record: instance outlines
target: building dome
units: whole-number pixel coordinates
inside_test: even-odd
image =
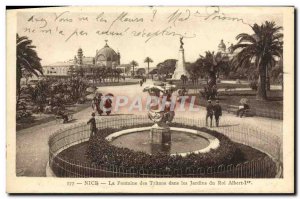
[[[218,50],[221,51],[225,51],[226,50],[226,46],[223,41],[223,38],[218,46]]]
[[[96,51],[96,55],[95,59],[98,61],[118,61],[118,55],[113,49],[109,47],[107,43],[106,44],[102,49]]]

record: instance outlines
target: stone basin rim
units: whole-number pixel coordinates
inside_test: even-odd
[[[203,153],[207,153],[214,149],[214,150],[218,148],[220,144],[219,140],[215,137],[209,134],[202,131],[186,128],[170,127],[170,130],[187,133],[193,134],[204,138],[205,139],[209,141],[209,145],[206,147],[202,149],[190,152],[178,153],[174,153],[169,155],[172,156],[180,155],[183,157],[188,155],[192,153],[196,154]],[[138,132],[145,131],[149,130],[150,131],[152,127],[150,126],[148,127],[143,127],[126,129],[124,130],[118,131],[107,136],[105,139],[110,142],[114,140],[116,138],[120,136],[132,133],[136,133]]]

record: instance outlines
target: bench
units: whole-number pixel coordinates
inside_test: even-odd
[[[224,90],[224,95],[229,95],[232,93],[230,92],[236,91],[236,88],[232,87],[226,87]]]
[[[238,110],[239,110],[239,106],[233,105],[227,105],[227,108],[226,109],[228,113],[232,113],[236,115]],[[253,110],[252,112],[251,109],[247,109],[247,111],[246,109],[243,116],[250,117],[254,116]]]
[[[179,89],[178,91],[178,95],[181,96],[183,96],[189,93],[189,89],[185,89],[185,92],[183,89]]]
[[[63,123],[63,118],[61,116],[57,115],[55,116],[56,122],[57,123]],[[68,121],[69,123],[72,119],[73,121],[73,113],[66,113],[66,114],[68,117]]]
[[[224,90],[225,92],[230,91],[235,91],[237,89],[233,87],[226,87]]]

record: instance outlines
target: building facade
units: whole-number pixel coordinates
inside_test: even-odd
[[[82,71],[86,77],[92,74],[95,68],[104,67],[115,69],[119,66],[120,66],[120,59],[121,57],[119,51],[118,53],[107,44],[107,40],[105,40],[105,45],[102,49],[96,50],[95,56],[85,56],[82,48],[77,49],[77,53],[74,57],[74,58],[64,62],[58,62],[51,64],[43,66],[44,70],[44,75],[46,76],[61,77],[65,77],[70,76],[76,72],[74,71]]]

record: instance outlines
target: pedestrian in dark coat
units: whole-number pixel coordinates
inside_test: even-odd
[[[86,123],[89,124],[90,124],[90,133],[91,131],[90,136],[91,137],[95,135],[97,130],[96,126],[95,113],[92,113],[92,118],[90,118],[90,120]]]
[[[218,100],[216,100],[216,104],[214,106],[214,115],[216,123],[217,128],[219,125],[219,120],[221,115],[222,117],[222,109],[220,105]]]
[[[208,100],[208,105],[206,107],[207,114],[206,115],[206,126],[208,126],[208,122],[207,124],[208,120],[209,117],[210,119],[210,127],[212,127],[212,123],[213,115],[214,108],[212,104],[211,105],[211,100]]]

